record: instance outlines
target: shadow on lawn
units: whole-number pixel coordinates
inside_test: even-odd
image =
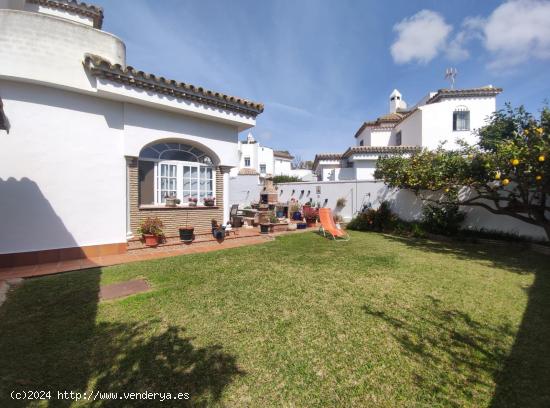
[[[0,311],[0,406],[13,406],[15,401],[10,400],[10,390],[52,390],[52,406],[69,407],[74,401],[57,399],[57,391],[73,391],[83,393],[89,387],[101,392],[151,392],[190,393],[189,401],[129,401],[130,406],[181,406],[186,402],[195,406],[205,406],[219,400],[225,387],[230,384],[235,376],[245,374],[237,368],[235,357],[224,352],[219,345],[197,348],[192,343],[193,339],[183,336],[183,329],[175,326],[163,327],[156,322],[96,323],[100,275],[100,269],[95,269],[30,281],[10,294]],[[93,406],[120,407],[120,401],[94,401]],[[30,400],[15,406],[33,405]]]
[[[436,299],[430,299],[433,307],[428,310],[426,315],[436,320],[429,321],[423,316],[418,315],[411,318],[422,319],[438,333],[435,337],[423,338],[421,333],[416,333],[417,326],[385,314],[365,307],[367,313],[381,318],[398,328],[398,339],[405,349],[426,364],[438,364],[438,359],[443,356],[456,364],[469,366],[476,376],[485,370],[493,376],[496,386],[490,406],[494,408],[509,407],[550,407],[550,261],[547,256],[521,249],[514,245],[501,247],[489,245],[477,245],[452,242],[433,242],[422,240],[414,240],[388,236],[387,239],[397,241],[419,250],[448,254],[459,258],[487,262],[514,273],[534,273],[534,282],[528,290],[528,303],[517,333],[513,333],[509,327],[488,327],[472,320],[468,315],[461,312],[440,310]],[[515,340],[511,351],[505,349],[499,337],[515,336]],[[468,386],[465,384],[461,392],[468,393]],[[475,378],[468,379],[475,382]]]

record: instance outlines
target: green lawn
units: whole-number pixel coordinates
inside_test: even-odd
[[[0,407],[18,406],[7,398],[11,390],[44,390],[190,393],[193,406],[246,406],[487,407],[550,407],[550,274],[548,257],[517,248],[403,239],[378,234],[351,232],[351,241],[335,243],[312,233],[290,235],[262,245],[77,272],[30,280],[11,294],[0,310]],[[98,286],[138,277],[146,277],[154,291],[120,300],[97,302]],[[181,401],[154,405],[149,401],[96,401],[92,406],[181,406]],[[71,401],[54,401],[51,406],[71,406]],[[92,404],[81,401],[73,406]]]

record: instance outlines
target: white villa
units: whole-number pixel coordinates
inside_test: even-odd
[[[378,157],[389,154],[410,154],[422,148],[435,149],[442,143],[445,148],[456,148],[459,138],[471,143],[476,141],[476,130],[485,125],[487,119],[496,109],[496,97],[503,89],[487,86],[473,89],[441,89],[436,92],[431,92],[415,105],[409,109],[399,90],[394,90],[389,97],[389,113],[372,121],[364,122],[355,134],[356,144],[342,153],[329,153],[316,155],[313,166],[313,170],[320,181],[357,180],[372,180]]]
[[[167,237],[177,235],[179,226],[194,225],[196,234],[210,231],[210,219],[226,221],[229,214],[229,171],[239,166],[238,133],[255,126],[256,118],[263,110],[262,104],[141,71],[127,65],[125,44],[120,38],[102,30],[103,12],[102,8],[71,0],[0,0],[0,213],[3,219],[0,234],[0,267],[126,252],[128,240],[136,239],[139,225],[147,216],[158,216],[163,220]],[[176,195],[182,203],[173,209],[164,205],[165,195]],[[206,206],[203,199],[215,196],[215,206]],[[196,208],[188,205],[189,198],[197,198],[199,202]]]
[[[239,141],[239,166],[235,168],[231,169],[230,176],[233,178],[243,174],[247,176],[254,175],[262,178],[279,175],[295,176],[306,180],[310,180],[313,174],[311,170],[303,169],[292,169],[292,162],[294,158],[288,151],[279,151],[262,145],[255,139],[253,135],[249,132],[245,141]]]

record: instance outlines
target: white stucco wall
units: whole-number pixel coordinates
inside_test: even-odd
[[[7,253],[121,242],[126,240],[125,159],[123,153],[123,104],[117,103],[46,87],[0,80],[0,92],[11,127],[9,134],[0,129],[0,211],[3,226],[0,230],[0,253]]]
[[[392,137],[392,129],[386,129],[380,130],[375,128],[371,133],[371,146],[385,146],[394,145],[396,141]]]
[[[377,155],[375,158],[364,160],[355,160],[354,163],[355,173],[357,180],[374,180],[374,172],[376,169]]]
[[[413,146],[421,146],[422,142],[422,117],[423,111],[419,109],[413,113],[402,122],[397,125],[396,126],[393,132],[393,139],[395,145],[395,136],[397,132],[401,131],[401,135],[402,145]]]
[[[229,182],[230,189],[229,200],[229,205],[238,204],[242,207],[249,206],[253,202],[258,202],[260,198],[260,193],[263,188],[263,184],[261,183],[258,175],[238,175],[240,176],[230,177]]]
[[[283,183],[278,185],[280,196],[279,201],[286,202],[293,198],[303,203],[311,199],[313,203],[319,202],[324,206],[331,208],[335,212],[339,212],[345,220],[349,220],[362,208],[363,204],[370,203],[373,208],[377,208],[381,201],[389,201],[393,212],[403,219],[411,221],[421,219],[422,211],[422,201],[413,193],[406,190],[396,190],[390,189],[381,182],[367,181],[356,181],[352,182],[340,181],[333,182],[293,183]],[[538,239],[546,239],[542,228],[530,225],[508,216],[494,215],[481,208],[465,207],[461,209],[468,213],[463,227],[471,226],[473,228],[514,233]],[[336,210],[336,201],[341,197],[345,198],[348,202],[342,210]],[[317,187],[320,187],[321,194],[317,194]]]
[[[142,148],[146,145],[162,139],[185,142],[191,144],[195,143],[203,150],[208,151],[220,160],[217,164],[229,166],[235,166],[239,165],[237,146],[238,131],[236,127],[165,111],[150,109],[139,105],[125,104],[124,129],[124,142],[123,155],[137,157]]]
[[[485,125],[487,119],[496,109],[496,99],[492,97],[476,98],[445,99],[437,103],[430,104],[419,107],[422,111],[422,146],[431,149],[437,148],[441,141],[446,141],[445,148],[458,148],[457,141],[460,137],[472,144],[478,140],[474,132]],[[470,112],[470,131],[453,131],[453,112],[457,106],[464,106],[468,108]]]
[[[274,159],[274,175],[285,175],[292,176],[291,160],[284,159],[276,157]]]
[[[274,160],[273,149],[266,147],[262,146],[258,146],[257,151],[258,158],[257,159],[257,166],[256,170],[263,175],[270,174],[274,175]],[[262,164],[266,164],[266,171],[261,173],[260,168]]]
[[[76,88],[83,91],[93,91],[93,85],[82,65],[85,52],[99,55],[113,63],[126,64],[125,46],[123,42],[115,36],[106,32],[76,22],[39,13],[4,9],[0,9],[0,77],[45,83],[58,87],[67,87]]]

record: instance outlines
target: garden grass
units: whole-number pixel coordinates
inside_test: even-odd
[[[182,401],[122,401],[37,401],[15,402],[8,397],[11,390],[51,390],[57,398],[57,391],[150,392],[189,393],[191,406],[405,407],[550,407],[550,263],[547,257],[511,244],[504,247],[396,238],[374,233],[351,232],[350,242],[334,242],[313,233],[289,235],[261,245],[88,270],[28,280],[11,294],[0,310],[0,406],[182,406]],[[110,301],[98,301],[99,286],[139,278],[147,279],[153,291]]]

